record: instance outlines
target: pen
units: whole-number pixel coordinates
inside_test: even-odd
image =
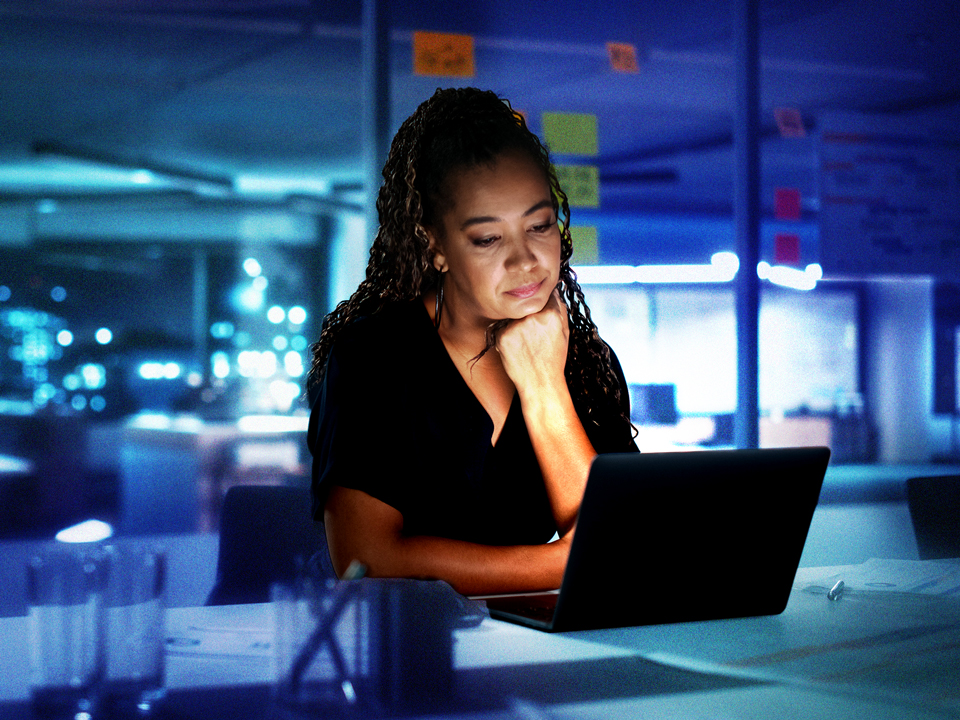
[[[298,689],[303,674],[319,649],[326,641],[330,643],[330,649],[338,674],[343,676],[346,672],[337,646],[330,633],[340,614],[348,601],[358,589],[357,585],[347,581],[361,579],[366,574],[366,566],[354,560],[350,564],[333,593],[333,602],[323,617],[319,619],[316,627],[303,646],[295,659],[290,674],[289,683],[294,690]]]

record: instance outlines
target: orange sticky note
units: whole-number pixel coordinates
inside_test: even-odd
[[[473,37],[469,35],[416,31],[413,35],[413,69],[415,75],[454,77],[471,77],[475,74],[474,45]]]
[[[614,71],[626,73],[639,73],[639,68],[635,46],[628,43],[609,42],[606,44],[611,66]]]

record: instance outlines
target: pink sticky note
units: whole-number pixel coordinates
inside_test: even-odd
[[[775,264],[780,265],[800,265],[800,239],[798,235],[786,233],[777,233],[775,236]]]
[[[774,109],[776,123],[782,137],[787,138],[801,138],[806,136],[805,128],[800,111],[796,108],[782,107]]]
[[[776,219],[781,220],[799,220],[801,216],[801,195],[799,189],[791,188],[775,188],[774,214]]]

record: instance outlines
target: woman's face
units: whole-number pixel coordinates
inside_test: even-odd
[[[440,215],[438,228],[427,229],[435,253],[434,267],[446,273],[444,285],[444,317],[451,313],[454,319],[484,326],[495,320],[519,318],[542,310],[559,280],[561,237],[551,199],[550,188],[542,170],[534,161],[521,153],[505,153],[491,164],[454,172],[447,181],[448,205]]]

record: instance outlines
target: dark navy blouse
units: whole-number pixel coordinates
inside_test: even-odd
[[[328,491],[334,485],[361,490],[397,509],[404,517],[404,534],[446,537],[491,545],[541,544],[550,540],[556,530],[539,466],[532,447],[517,393],[495,446],[490,444],[494,423],[454,366],[421,300],[393,304],[376,314],[354,322],[342,331],[329,357],[326,372],[311,415],[307,441],[314,458],[312,485],[315,518],[321,520]],[[598,425],[584,421],[585,412],[576,409],[597,452],[637,451],[630,432],[608,412]],[[618,361],[613,364],[622,384],[621,404],[629,418],[629,396]]]

